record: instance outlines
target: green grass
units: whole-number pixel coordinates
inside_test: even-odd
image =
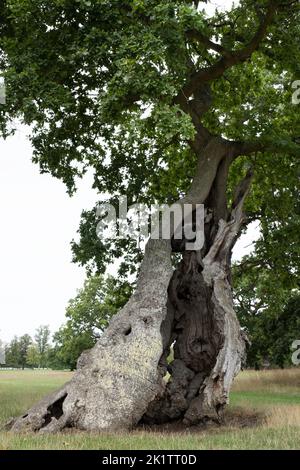
[[[250,430],[231,430],[224,432],[217,433],[203,432],[197,434],[183,433],[175,434],[149,433],[141,432],[124,435],[83,435],[79,434],[71,436],[67,435],[59,436],[19,436],[7,434],[0,435],[0,449],[21,449],[25,450],[34,449],[64,449],[69,450],[73,449],[86,450],[92,449],[99,450],[200,450],[229,449],[233,450],[246,449],[299,449],[300,432],[296,427],[285,429],[268,429],[268,433],[264,429]]]
[[[264,407],[268,407],[272,405],[300,405],[300,369],[289,369],[285,370],[270,370],[258,371],[245,371],[238,376],[231,393],[231,406],[245,406],[246,402],[252,406],[257,408]]]
[[[276,393],[260,391],[256,392],[250,391],[249,392],[245,391],[246,392],[231,392],[231,406],[244,406],[245,402],[249,403],[253,406],[257,407],[264,406],[286,404],[291,404],[300,405],[300,393],[293,393],[289,394],[285,393]]]
[[[6,432],[0,432],[0,450],[11,449],[79,449],[128,450],[132,449],[159,450],[234,449],[300,449],[300,369],[285,371],[264,371],[260,372],[248,371],[241,373],[236,382],[231,395],[231,402],[227,412],[226,425],[218,427],[214,426],[206,428],[192,428],[178,432],[139,430],[130,433],[100,434],[90,434],[79,432],[67,432],[60,435],[15,434]],[[0,371],[0,427],[11,417],[21,414],[37,400],[54,390],[70,379],[71,374],[67,372],[37,371]]]
[[[34,403],[42,397],[50,393],[62,385],[71,378],[71,374],[67,372],[45,371],[10,371],[8,372],[0,370],[0,426],[11,417],[20,415]]]

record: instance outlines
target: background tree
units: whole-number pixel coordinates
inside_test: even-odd
[[[21,336],[18,341],[19,345],[18,344],[19,350],[19,362],[23,370],[26,367],[27,363],[27,359],[28,351],[32,342],[32,341],[31,337],[27,334],[26,334],[22,336]]]
[[[41,326],[36,330],[35,337],[35,344],[37,351],[39,359],[39,367],[46,367],[47,363],[47,356],[49,351],[50,345],[49,343],[51,334],[49,327],[49,326],[45,325],[47,326]]]
[[[265,195],[265,203],[262,208],[263,217],[260,217],[260,229],[261,235],[255,245],[255,250],[253,254],[244,258],[233,270],[235,294],[235,301],[239,318],[242,325],[246,327],[252,344],[248,352],[248,365],[260,367],[264,358],[276,366],[291,365],[291,358],[290,347],[292,339],[297,339],[298,332],[296,317],[297,311],[296,300],[299,293],[300,280],[299,219],[299,202],[296,194],[299,177],[297,171],[294,171],[294,183],[283,186],[281,191],[271,191]],[[281,324],[285,324],[285,331],[281,328]],[[251,216],[258,218],[258,213]]]
[[[74,258],[92,271],[103,273],[110,262],[124,254],[120,276],[139,269],[135,292],[122,310],[116,315],[93,349],[81,355],[73,380],[14,423],[13,428],[56,431],[70,425],[89,430],[130,428],[140,421],[155,422],[179,419],[188,424],[221,419],[233,378],[240,369],[246,347],[233,308],[230,263],[232,248],[243,226],[247,224],[243,211],[249,214],[248,222],[258,217],[265,232],[283,220],[287,231],[292,225],[296,208],[293,201],[299,187],[299,111],[292,104],[292,84],[299,72],[299,3],[288,0],[258,1],[243,0],[229,11],[208,18],[198,2],[184,0],[68,1],[9,0],[1,6],[1,35],[2,63],[7,83],[7,106],[0,110],[3,135],[10,133],[10,119],[19,116],[33,128],[34,160],[42,170],[64,181],[70,194],[75,190],[76,180],[90,168],[94,173],[94,187],[114,204],[124,192],[130,202],[157,202],[205,205],[205,243],[201,251],[188,251],[184,242],[179,246],[172,240],[149,240],[141,265],[141,253],[131,240],[98,240],[95,229],[95,209],[85,213],[79,229],[80,239],[73,243]],[[174,342],[174,361],[167,366],[167,357]],[[171,377],[167,385],[162,381],[168,367]],[[274,198],[278,206],[273,217],[270,210]],[[172,251],[180,260],[174,267]]]
[[[281,311],[277,317],[266,317],[265,328],[265,335],[269,340],[270,360],[271,364],[276,364],[283,368],[286,366],[291,366],[292,344],[294,341],[299,339],[300,325],[300,298],[299,293],[291,296],[282,312]]]
[[[5,346],[4,342],[0,339],[0,366],[3,365],[5,365]]]
[[[248,257],[243,263],[250,264],[242,276],[235,275],[235,301],[237,313],[241,324],[245,329],[251,343],[247,352],[247,366],[259,369],[266,363],[272,366],[283,367],[292,366],[291,358],[292,354],[291,349],[292,342],[299,337],[299,289],[290,290],[290,283],[284,286],[278,274],[272,270],[260,266],[256,257]],[[238,273],[243,264],[237,268]]]
[[[20,356],[20,346],[19,341],[17,336],[16,335],[6,347],[5,354],[6,352],[6,365],[10,367],[19,367],[21,362]]]
[[[38,350],[35,344],[33,342],[29,347],[27,353],[26,362],[30,368],[31,367],[34,368],[39,367],[40,363],[40,358]]]

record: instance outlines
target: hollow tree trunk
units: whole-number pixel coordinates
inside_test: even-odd
[[[181,418],[187,423],[192,424],[210,419],[219,420],[228,399],[229,390],[235,375],[239,372],[244,354],[244,341],[233,308],[230,280],[230,261],[231,251],[243,221],[242,206],[248,190],[250,179],[249,174],[238,189],[231,213],[226,213],[224,202],[227,175],[232,155],[229,149],[220,138],[214,138],[208,143],[199,157],[198,169],[190,191],[180,203],[205,203],[207,207],[205,246],[201,252],[184,251],[182,261],[174,273],[171,261],[172,244],[170,240],[150,240],[147,245],[136,291],[124,308],[112,319],[110,325],[94,348],[82,354],[78,361],[78,367],[71,381],[36,405],[23,416],[8,423],[7,428],[16,431],[27,430],[43,432],[54,432],[70,427],[91,431],[129,429],[141,422],[162,422]],[[168,366],[166,359],[174,342],[174,362]],[[170,375],[169,381],[164,380],[168,368]]]
[[[195,252],[186,252],[180,265],[173,275],[169,288],[168,311],[169,321],[172,325],[172,333],[160,364],[168,369],[170,378],[161,395],[152,402],[143,418],[145,423],[160,423],[181,419],[189,425],[210,420],[221,421],[224,408],[228,401],[230,388],[234,378],[240,370],[245,354],[245,339],[233,309],[232,291],[228,276],[228,248],[230,251],[231,241],[236,235],[236,222],[232,221],[228,224],[221,221],[215,242],[201,264]],[[171,344],[174,344],[174,360],[168,367],[167,362]]]

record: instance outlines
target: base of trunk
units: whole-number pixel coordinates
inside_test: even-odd
[[[48,396],[21,417],[8,423],[7,428],[14,431],[55,432],[72,427],[89,431],[108,431],[133,428],[145,413],[149,404],[160,391],[162,379],[158,366],[164,347],[161,332],[161,326],[167,314],[167,288],[173,272],[171,261],[171,249],[169,241],[151,240],[147,247],[136,292],[122,310],[112,319],[108,328],[94,347],[80,356],[74,378],[60,390]]]
[[[227,274],[218,258],[209,253],[201,263],[196,252],[186,252],[178,269],[173,273],[171,266],[171,252],[168,241],[151,241],[148,246],[137,290],[123,310],[113,318],[109,327],[94,348],[82,354],[78,361],[78,367],[73,379],[57,392],[44,399],[21,417],[8,423],[7,428],[16,431],[55,432],[72,427],[89,431],[108,431],[130,429],[140,423],[160,423],[180,419],[189,425],[210,420],[221,421],[223,408],[228,402],[229,391],[235,375],[239,372],[244,354],[244,341],[232,305],[231,288],[227,278]],[[167,357],[174,342],[174,361],[168,365]],[[170,380],[165,380],[168,371]]]

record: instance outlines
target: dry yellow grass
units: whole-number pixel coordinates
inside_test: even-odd
[[[113,450],[146,449],[167,450],[224,449],[300,449],[300,368],[287,370],[255,371],[244,371],[237,377],[231,397],[231,403],[226,412],[224,424],[220,426],[215,425],[195,428],[146,429],[141,428],[129,433],[93,434],[72,431],[57,435],[14,434],[7,432],[0,432],[0,450],[11,449],[100,449]],[[0,427],[12,416],[18,416],[40,398],[58,387],[71,378],[72,374],[67,372],[43,371],[0,371]]]
[[[279,407],[273,407],[267,410],[267,415],[265,421],[265,425],[271,428],[294,427],[300,427],[300,406],[296,405],[282,405]]]
[[[263,370],[259,371],[249,370],[245,371],[238,376],[234,384],[233,389],[234,392],[241,392],[260,391],[260,390],[276,392],[276,390],[281,391],[292,389],[300,389],[300,368],[295,368],[293,369],[289,369]]]

